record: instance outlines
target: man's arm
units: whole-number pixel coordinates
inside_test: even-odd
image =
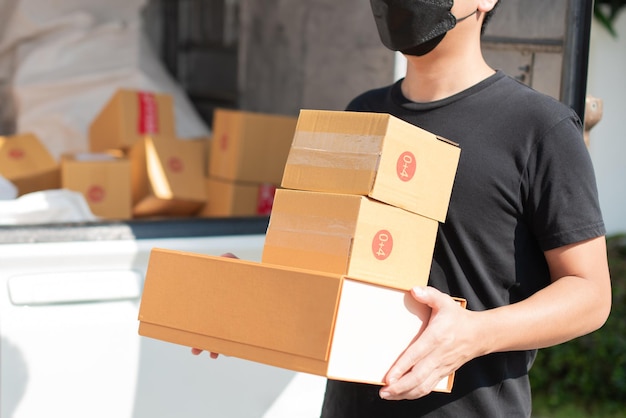
[[[474,312],[462,309],[448,296],[431,287],[414,289],[412,293],[416,300],[429,305],[433,311],[428,325],[421,336],[401,356],[386,376],[388,384],[381,389],[380,396],[386,399],[415,399],[430,393],[437,382],[473,358],[495,352],[534,349],[555,345],[589,333],[599,328],[605,323],[611,309],[611,287],[607,258],[605,237],[599,237],[544,252],[553,281],[550,285],[523,301],[514,304],[480,312]]]

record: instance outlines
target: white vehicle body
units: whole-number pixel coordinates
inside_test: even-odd
[[[32,418],[53,417],[74,418],[173,417],[266,418],[318,416],[324,379],[224,356],[214,361],[207,356],[191,356],[189,348],[138,336],[137,317],[142,287],[150,250],[157,247],[217,255],[230,251],[245,259],[260,261],[264,238],[261,222],[253,221],[252,233],[245,233],[246,227],[233,235],[228,234],[228,222],[219,224],[217,235],[209,235],[184,237],[167,231],[169,237],[129,238],[124,226],[83,228],[57,227],[32,231],[27,228],[3,229],[0,243],[0,418]],[[204,224],[191,224],[198,234]],[[157,234],[159,225],[153,225]]]

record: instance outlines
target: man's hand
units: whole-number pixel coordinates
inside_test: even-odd
[[[465,310],[451,297],[431,287],[415,287],[411,292],[414,299],[421,303],[428,305],[432,310],[427,326],[422,333],[406,350],[398,359],[389,371],[386,377],[387,385],[381,388],[380,393],[381,398],[389,400],[416,399],[429,394],[441,380],[456,370],[462,365],[474,357],[471,345],[472,312]]]
[[[196,356],[201,354],[204,350],[197,348],[191,348],[191,353]],[[225,253],[220,256],[222,257],[233,258],[238,259],[238,257],[231,253]],[[210,356],[212,359],[216,359],[219,357],[219,353],[209,352]]]

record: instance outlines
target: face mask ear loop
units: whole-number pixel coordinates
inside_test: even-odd
[[[477,9],[468,15],[459,19],[456,19],[456,22],[457,24],[463,21],[472,16],[478,12],[478,9]]]

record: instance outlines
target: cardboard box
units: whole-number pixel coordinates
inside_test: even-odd
[[[276,194],[263,249],[262,262],[283,265],[346,275],[353,278],[373,280],[387,286],[409,289],[417,285],[427,285],[438,227],[438,221],[371,199],[365,196],[279,189]]]
[[[213,138],[209,166],[209,176],[233,181],[259,183],[280,184],[298,118],[293,117],[235,110],[221,109],[217,108],[214,113],[213,124]]]
[[[22,195],[33,192],[60,188],[60,166],[47,149],[33,133],[25,133],[13,136],[0,137],[0,174],[14,184],[18,190],[18,194]]]
[[[166,137],[144,137],[133,146],[128,154],[131,161],[131,169],[133,216],[138,217],[160,215],[192,215],[198,212],[206,202],[206,193],[204,181],[204,166],[203,162],[205,142],[201,140],[182,140]]]
[[[415,301],[406,291],[388,288],[342,276],[234,259],[159,249],[153,249],[151,253],[139,313],[139,335],[279,367],[342,380],[382,385],[386,373],[398,357],[423,329],[430,315],[430,308]],[[441,381],[436,390],[446,392],[451,390],[453,379],[452,375]]]
[[[92,122],[89,128],[90,151],[95,152],[101,152],[114,149],[121,149],[126,150],[132,146],[139,140],[145,136],[156,137],[175,137],[175,116],[172,96],[167,94],[125,89],[119,89],[111,98]]]
[[[361,112],[301,110],[295,134],[285,168],[281,186],[285,188],[363,195],[444,222],[460,155],[460,148],[455,144],[388,114]]]
[[[275,193],[277,186],[272,184],[262,183],[263,184],[243,183],[213,178],[206,178],[207,202],[199,213],[198,216],[211,217],[262,216],[269,216],[271,212]]]
[[[128,159],[104,153],[77,153],[64,155],[61,160],[61,183],[63,188],[78,192],[83,195],[93,214],[99,217],[107,219],[130,219],[132,215],[131,180],[131,165]]]

